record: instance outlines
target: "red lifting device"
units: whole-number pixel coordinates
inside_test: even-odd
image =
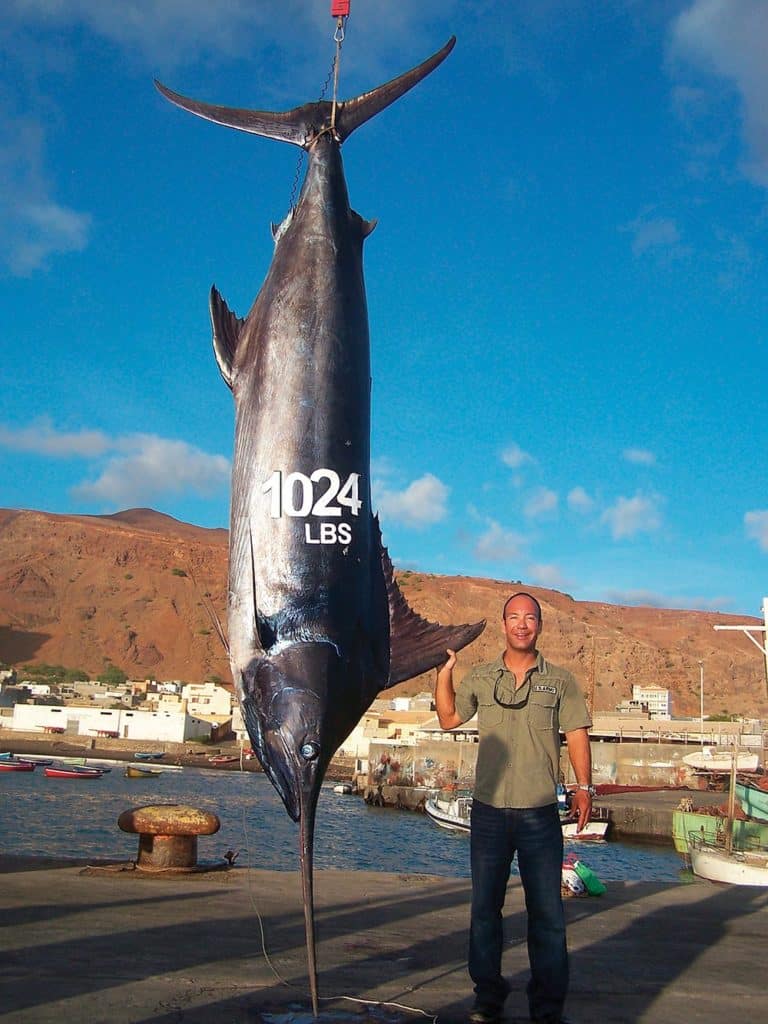
[[[331,0],[331,17],[348,17],[350,13],[350,0]]]

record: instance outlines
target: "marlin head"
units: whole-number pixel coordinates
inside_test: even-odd
[[[274,654],[264,653],[253,660],[241,675],[241,691],[245,722],[255,750],[267,775],[279,794],[291,818],[296,821],[306,817],[314,818],[314,812],[325,770],[335,751],[326,728],[327,693],[332,690],[332,681],[340,667],[340,660],[333,646],[326,642],[311,641],[291,644]]]

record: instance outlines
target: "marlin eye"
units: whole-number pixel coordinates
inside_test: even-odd
[[[307,742],[299,749],[302,756],[306,761],[310,761],[316,758],[319,753],[319,745],[313,742]]]

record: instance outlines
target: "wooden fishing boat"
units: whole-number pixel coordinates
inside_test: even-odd
[[[235,755],[217,754],[208,757],[208,762],[213,765],[224,765],[239,762],[239,757]]]
[[[752,851],[734,849],[733,830],[737,789],[737,778],[738,748],[732,760],[727,821],[724,843],[713,844],[695,836],[689,837],[689,853],[693,872],[698,876],[714,882],[721,882],[737,885],[768,887],[768,848]]]
[[[735,784],[736,797],[742,809],[749,817],[757,819],[768,824],[768,777],[760,776],[756,782],[743,779],[736,779]]]
[[[44,767],[44,773],[46,777],[64,779],[92,779],[101,778],[104,773],[100,768],[75,765],[54,765]]]
[[[675,849],[686,862],[690,862],[689,850],[691,839],[695,838],[709,845],[724,846],[728,825],[727,814],[713,813],[717,808],[706,809],[692,807],[689,809],[679,808],[673,811],[672,828],[672,837]],[[758,847],[768,848],[768,824],[750,819],[746,820],[735,818],[732,823],[732,843],[735,851],[743,851]]]
[[[0,759],[0,771],[11,772],[30,772],[34,770],[36,766],[34,762],[9,757]]]
[[[690,845],[690,855],[692,867],[695,874],[710,881],[727,883],[737,885],[768,887],[768,851],[758,852],[729,850],[725,847],[715,846],[694,838]]]
[[[130,778],[156,778],[164,774],[160,770],[137,764],[129,764],[126,768],[124,772],[125,777]]]
[[[134,759],[138,761],[148,761],[159,760],[164,757],[164,752],[139,751],[134,753]]]

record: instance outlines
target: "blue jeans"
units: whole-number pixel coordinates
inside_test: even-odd
[[[516,851],[528,918],[527,939],[531,977],[527,987],[531,1020],[560,1021],[568,985],[568,960],[561,890],[561,872],[563,853],[562,831],[556,804],[535,808],[495,808],[474,799],[471,813],[471,851],[472,899],[468,971],[474,983],[477,1003],[501,1008],[510,987],[501,974],[503,934],[502,913],[512,861]]]

